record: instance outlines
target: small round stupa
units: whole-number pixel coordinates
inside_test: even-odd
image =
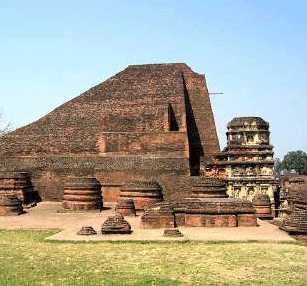
[[[192,198],[227,198],[226,180],[222,179],[213,178],[207,177],[203,177],[199,176],[201,177],[195,177],[191,178],[192,182]]]
[[[115,208],[116,214],[122,215],[125,216],[135,216],[136,214],[135,206],[134,201],[133,199],[120,198],[122,199],[119,199]]]
[[[79,235],[96,235],[97,233],[94,229],[93,227],[89,226],[84,226],[76,233]]]
[[[148,179],[135,180],[137,179],[130,179],[132,180],[127,180],[125,184],[121,187],[120,198],[132,198],[134,201],[136,210],[143,210],[145,206],[161,202],[163,201],[163,197],[162,188],[156,180],[152,179],[146,180]]]
[[[78,211],[83,210],[93,210],[97,209],[102,210],[103,206],[101,191],[101,185],[98,180],[94,178],[78,177],[72,177],[67,180],[64,188],[63,203],[63,208],[66,210],[74,210]]]
[[[114,215],[116,216],[111,216],[107,218],[107,219],[103,224],[101,228],[101,233],[104,234],[131,234],[132,230],[131,229],[131,225],[126,221],[122,215]]]

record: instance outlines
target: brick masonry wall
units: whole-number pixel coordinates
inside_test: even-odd
[[[137,154],[148,155],[158,157],[169,157],[173,156],[178,157],[184,157],[188,149],[185,132],[114,132],[110,133],[100,133],[98,141],[100,151],[100,155],[109,154],[117,155],[122,154]]]
[[[190,191],[189,183],[188,160],[183,158],[143,158],[139,156],[117,156],[105,157],[85,156],[81,157],[77,156],[57,156],[39,157],[18,157],[0,158],[0,162],[1,170],[24,171],[28,172],[31,176],[33,186],[39,193],[43,200],[50,200],[61,201],[63,194],[63,186],[66,179],[70,176],[94,176],[100,181],[102,185],[117,188],[121,185],[128,179],[145,179],[156,178],[163,188],[165,199],[174,200],[179,200],[187,195],[185,193]]]

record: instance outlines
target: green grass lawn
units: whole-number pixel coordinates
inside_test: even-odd
[[[116,243],[106,242],[86,243],[48,242],[43,239],[56,231],[6,230],[0,229],[0,285],[116,285],[307,285],[307,248],[298,244],[282,243],[195,243],[191,242],[179,243],[140,243],[134,242]]]

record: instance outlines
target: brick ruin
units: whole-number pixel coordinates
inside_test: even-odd
[[[228,146],[221,153],[208,91],[204,75],[193,72],[186,64],[163,64],[133,65],[75,98],[65,103],[37,121],[0,137],[0,170],[4,172],[27,172],[31,178],[33,189],[37,190],[42,200],[63,201],[64,209],[75,210],[102,209],[102,196],[104,202],[119,202],[116,212],[134,212],[132,205],[127,203],[127,199],[133,198],[136,210],[144,210],[143,227],[208,226],[256,226],[255,210],[251,202],[241,199],[229,198],[229,194],[237,198],[231,188],[236,184],[227,174],[232,171],[235,162],[239,168],[252,172],[256,170],[258,165],[269,170],[272,164],[273,153],[269,140],[268,124],[260,118],[235,118],[228,126]],[[263,181],[263,177],[258,174],[255,182]],[[102,195],[97,190],[102,186]],[[241,184],[245,178],[239,178]],[[226,194],[226,185],[230,191]]]
[[[23,213],[23,208],[21,200],[14,194],[1,194],[0,192],[0,216],[14,215],[18,215]]]
[[[81,228],[77,233],[79,235],[96,235],[97,233],[93,227],[89,226],[85,226]]]
[[[272,204],[269,196],[267,195],[269,194],[259,194],[255,195],[252,201],[255,208],[256,214],[257,217],[261,219],[265,219],[269,220],[273,219],[272,212],[271,204]]]
[[[289,176],[285,176],[282,181],[283,181],[282,185],[283,187],[281,190],[282,193],[281,198],[282,202],[281,207],[281,219],[280,228],[292,234],[300,234],[307,235],[307,176]]]
[[[257,222],[255,214],[255,209],[250,201],[228,197],[226,193],[226,180],[202,177],[193,178],[192,183],[193,192],[191,197],[187,197],[181,202],[170,203],[168,202],[163,202],[146,207],[142,219],[142,224],[143,228],[172,228],[180,226],[195,227],[226,227],[249,226],[257,226]]]
[[[132,233],[131,226],[124,218],[122,215],[116,214],[116,215],[108,217],[106,221],[102,224],[101,229],[101,233],[104,234],[130,234]]]
[[[1,172],[0,170],[0,194],[7,194],[16,195],[19,200],[25,205],[28,205],[39,200],[39,196],[37,192],[34,190],[31,182],[31,178],[28,173],[24,172]]]
[[[162,188],[157,181],[152,179],[150,180],[137,180],[127,180],[125,184],[121,187],[120,198],[125,199],[133,198],[134,204],[136,210],[144,210],[144,206],[153,204],[164,201],[163,197]]]
[[[118,200],[116,205],[115,207],[115,213],[123,216],[136,216],[136,211],[135,207],[134,200],[133,198],[123,198]]]
[[[103,199],[101,193],[101,185],[97,179],[93,178],[75,177],[70,177],[66,182],[64,186],[63,203],[63,209],[68,210],[80,211],[81,210],[103,210]]]
[[[30,176],[24,172],[0,172],[0,215],[18,215],[23,213],[23,206],[27,207],[35,205],[39,200],[39,196],[37,192],[33,189]]]
[[[31,176],[32,184],[43,200],[62,201],[65,181],[71,176],[84,176],[95,177],[101,183],[105,202],[116,201],[120,196],[120,189],[128,179],[156,179],[163,189],[163,196],[166,201],[179,201],[191,191],[187,178],[198,175],[200,171],[200,161],[220,151],[214,119],[206,83],[204,76],[193,72],[186,64],[156,64],[128,66],[126,69],[75,98],[65,103],[37,121],[11,132],[0,138],[0,170],[7,171],[27,172]]]

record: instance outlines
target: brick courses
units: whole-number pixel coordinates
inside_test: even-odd
[[[118,199],[120,186],[128,179],[147,179],[156,178],[163,188],[165,198],[169,200],[181,200],[190,189],[187,179],[191,175],[198,175],[201,157],[205,158],[220,151],[210,100],[204,76],[193,72],[186,64],[154,64],[129,66],[121,72],[77,97],[65,103],[37,121],[16,130],[0,138],[0,171],[27,171],[31,175],[32,183],[44,200],[62,200],[64,182],[71,175],[79,176],[88,175],[98,178],[106,192],[105,201]]]

